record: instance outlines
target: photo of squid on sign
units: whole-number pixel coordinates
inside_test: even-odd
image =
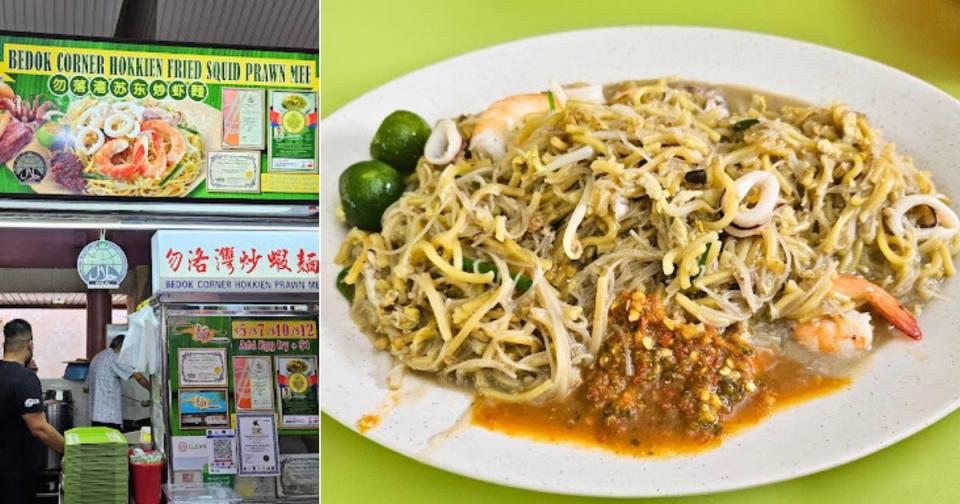
[[[45,171],[37,172],[36,162],[21,162],[20,174],[13,170],[12,165],[22,154],[29,152],[23,159],[43,159],[44,154],[49,155],[47,148],[63,140],[50,132],[55,130],[64,114],[60,111],[54,103],[41,96],[31,98],[18,95],[10,85],[0,81],[0,165],[6,164],[11,165],[11,170],[21,183],[28,183],[45,175]]]

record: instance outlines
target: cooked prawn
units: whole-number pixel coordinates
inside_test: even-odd
[[[160,119],[155,119],[146,121],[141,124],[141,131],[154,131],[158,132],[162,140],[163,148],[167,162],[172,165],[176,165],[182,158],[186,151],[186,141],[182,133],[176,128],[165,121]]]
[[[849,310],[838,315],[830,315],[819,317],[797,324],[793,330],[794,339],[809,350],[820,353],[839,354],[848,355],[858,351],[869,350],[872,344],[873,332],[869,314],[854,310]],[[856,301],[864,301],[881,317],[906,335],[916,340],[921,339],[922,333],[914,316],[902,306],[895,297],[883,289],[862,277],[851,275],[840,275],[832,282],[835,291]]]
[[[520,125],[523,119],[530,114],[548,112],[550,108],[550,99],[545,93],[514,95],[495,102],[480,114],[470,144],[470,149],[479,154],[483,154],[496,161],[502,159],[506,152],[506,145],[509,134]]]
[[[873,338],[873,329],[870,323],[870,315],[856,310],[849,310],[841,314],[821,317],[798,324],[794,329],[793,335],[795,340],[804,347],[812,352],[848,356],[852,356],[871,349]]]
[[[134,159],[141,172],[145,177],[160,178],[166,170],[168,158],[162,142],[161,136],[156,130],[149,130],[142,133],[138,139],[138,144],[143,143],[143,150],[136,152],[141,155]]]
[[[135,162],[137,156],[136,152],[127,154],[130,149],[130,144],[127,140],[121,139],[114,139],[103,144],[96,152],[94,156],[94,163],[100,173],[115,178],[130,179],[137,170]]]
[[[857,301],[864,301],[879,315],[904,334],[916,340],[920,340],[922,335],[920,328],[915,317],[905,308],[899,302],[895,297],[880,287],[861,277],[853,275],[839,275],[834,281],[833,286],[836,291]]]
[[[499,161],[506,153],[506,147],[509,134],[519,126],[528,114],[549,112],[552,108],[563,109],[568,100],[599,104],[606,103],[603,87],[598,85],[585,85],[574,87],[563,87],[553,84],[549,93],[526,94],[510,96],[495,102],[480,114],[469,147],[471,151],[488,156],[495,161]]]

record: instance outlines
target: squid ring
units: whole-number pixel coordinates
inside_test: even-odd
[[[755,186],[760,186],[761,192],[759,201],[751,208],[740,208],[733,220],[734,224],[742,228],[752,228],[769,222],[772,218],[776,207],[780,189],[779,181],[773,174],[763,171],[753,171],[740,176],[735,182],[738,197],[741,202]]]
[[[117,102],[112,105],[112,110],[115,112],[122,112],[130,114],[138,121],[142,119],[144,108],[143,106],[132,102]]]
[[[131,134],[137,125],[137,121],[131,114],[124,112],[117,112],[107,117],[104,121],[103,126],[103,130],[106,135],[112,138],[128,136],[132,136]]]
[[[451,163],[461,149],[463,142],[462,138],[455,123],[449,119],[442,119],[437,123],[427,141],[425,147],[424,154],[427,161],[434,165],[443,166]]]
[[[80,128],[99,128],[103,126],[103,116],[100,110],[92,107],[82,113],[77,120],[77,126]]]
[[[907,212],[916,206],[926,206],[932,208],[938,222],[935,226],[927,228],[918,228],[917,237],[922,240],[934,238],[948,239],[960,231],[960,218],[944,203],[933,195],[921,194],[915,194],[900,199],[889,209],[885,212],[888,224],[892,232],[899,236],[903,236],[905,232],[903,221]]]
[[[77,133],[77,137],[79,144],[77,147],[81,152],[89,156],[94,155],[104,143],[105,138],[103,133],[99,128],[91,127],[86,127],[78,130]]]

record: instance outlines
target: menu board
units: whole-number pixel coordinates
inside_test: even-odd
[[[126,200],[162,198],[193,202],[227,199],[249,201],[291,200],[315,204],[319,187],[317,155],[318,117],[317,112],[318,62],[317,53],[110,42],[68,38],[26,37],[0,34],[0,125],[0,195],[37,199],[64,198],[82,200],[104,196]]]
[[[316,316],[301,314],[294,316],[243,316],[210,313],[167,316],[166,323],[170,384],[174,398],[170,430],[172,436],[203,436],[207,429],[232,427],[222,424],[222,419],[248,412],[275,415],[278,434],[282,436],[311,435],[317,433],[319,425],[318,377],[319,345]]]

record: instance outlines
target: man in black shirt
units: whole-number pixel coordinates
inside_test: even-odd
[[[3,358],[0,362],[0,502],[12,504],[32,504],[35,500],[39,467],[38,452],[35,439],[56,451],[62,453],[64,449],[64,438],[47,421],[43,410],[41,385],[37,375],[24,367],[33,358],[33,342],[31,326],[25,321],[17,318],[4,325],[4,349]]]

